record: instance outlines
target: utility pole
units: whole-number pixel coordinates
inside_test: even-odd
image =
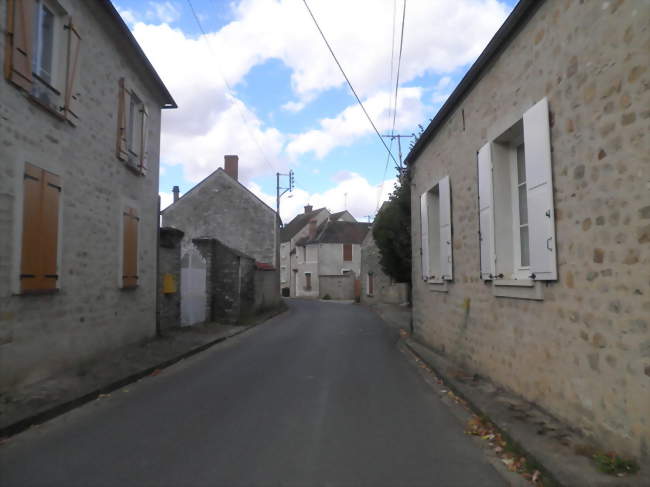
[[[401,138],[411,138],[416,136],[414,134],[406,135],[393,134],[393,135],[387,134],[389,135],[383,135],[380,137],[389,138],[392,140],[397,139],[398,143],[399,163],[399,168],[400,172],[402,171],[403,167],[402,155],[401,142]]]
[[[276,173],[276,210],[279,217],[280,211],[280,198],[288,191],[292,191],[295,185],[294,174],[293,170],[290,170],[289,173]],[[284,176],[289,178],[289,187],[280,187],[280,177]]]

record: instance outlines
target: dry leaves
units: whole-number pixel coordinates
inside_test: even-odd
[[[468,435],[476,436],[489,443],[490,447],[501,460],[508,470],[512,472],[517,472],[536,486],[543,486],[541,474],[537,469],[531,473],[525,457],[519,455],[509,449],[507,442],[491,423],[485,419],[473,415],[468,421],[465,431]]]

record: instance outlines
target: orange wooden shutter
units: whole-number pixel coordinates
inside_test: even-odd
[[[147,107],[143,103],[142,110],[141,139],[140,157],[139,161],[139,167],[141,174],[145,174],[147,170],[148,158],[148,129],[149,115]]]
[[[138,283],[138,261],[137,257],[138,241],[138,219],[136,210],[128,207],[123,214],[123,278],[122,282],[124,288],[136,287]]]
[[[368,276],[368,292],[371,296],[374,292],[374,276],[371,272]]]
[[[28,164],[25,165],[24,186],[23,221],[21,264],[21,291],[25,292],[53,290],[57,288],[58,277],[57,272],[58,228],[60,189],[59,177]]]
[[[8,79],[25,90],[31,91],[32,83],[32,39],[34,7],[35,3],[33,0],[8,0],[8,26],[7,30],[10,40],[7,44],[5,56],[5,74]]]
[[[80,45],[81,45],[81,38],[73,23],[71,17],[66,27],[68,31],[67,69],[66,74],[66,82],[64,100],[64,114],[66,119],[70,120],[74,118],[78,118],[78,112],[77,105],[78,99],[74,89],[76,76],[78,69]]]
[[[118,100],[117,129],[116,154],[119,159],[124,161],[128,160],[127,124],[129,104],[130,104],[130,97],[126,86],[126,82],[124,78],[119,79]]]
[[[343,247],[343,260],[346,261],[352,261],[352,244],[344,244]]]

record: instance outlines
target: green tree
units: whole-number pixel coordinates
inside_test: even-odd
[[[374,238],[380,253],[380,264],[384,272],[396,281],[411,283],[411,196],[408,174],[405,172],[398,180],[388,200],[382,207],[376,217],[372,228]]]

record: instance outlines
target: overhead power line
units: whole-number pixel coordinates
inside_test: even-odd
[[[271,163],[257,138],[250,128],[250,123],[238,102],[238,100],[234,94],[234,91],[227,80],[224,74],[219,67],[219,60],[208,39],[207,35],[195,10],[191,0],[187,0],[188,4],[201,33],[210,53],[215,58],[217,69],[231,98],[232,98],[247,131],[249,135],[256,145],[264,160],[271,170],[275,172],[276,168]]]
[[[303,1],[314,23],[320,34],[341,72],[357,101],[380,141],[396,165],[399,165],[389,148],[384,141],[362,102],[341,65],[339,61],[320,27],[306,0]]]

